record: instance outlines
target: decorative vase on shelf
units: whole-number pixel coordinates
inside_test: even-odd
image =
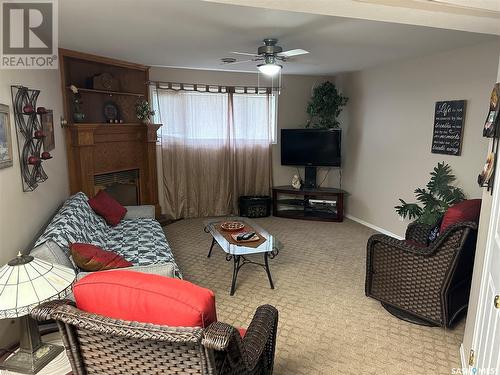
[[[84,121],[85,119],[85,114],[80,112],[76,112],[74,113],[73,114],[73,118],[76,123],[80,123]]]

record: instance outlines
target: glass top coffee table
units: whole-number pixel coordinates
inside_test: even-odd
[[[210,257],[214,246],[217,243],[226,254],[226,261],[233,261],[233,271],[230,295],[234,295],[238,273],[242,266],[249,263],[261,266],[265,269],[271,289],[275,289],[269,266],[269,259],[273,259],[283,247],[279,240],[257,224],[253,220],[242,217],[217,217],[208,219],[203,222],[205,226],[204,231],[212,235],[212,242],[207,257]],[[247,229],[252,228],[260,238],[259,241],[243,243],[238,243],[230,237],[232,232],[225,231],[221,228],[220,224],[226,221],[239,221],[245,224]],[[263,254],[264,263],[260,263],[249,259],[246,256],[252,255]]]

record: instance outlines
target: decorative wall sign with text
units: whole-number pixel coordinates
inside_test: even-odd
[[[434,127],[431,152],[439,154],[460,155],[461,151],[463,128],[465,116],[465,110],[466,100],[453,100],[451,101],[444,101],[436,102],[435,108]]]

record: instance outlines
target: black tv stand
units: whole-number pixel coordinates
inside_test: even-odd
[[[317,167],[309,166],[305,166],[305,175],[304,188],[312,188],[312,189],[316,188],[317,176]]]
[[[329,221],[342,222],[344,214],[343,210],[344,202],[344,195],[346,192],[340,189],[332,188],[309,188],[295,189],[291,186],[278,186],[272,188],[273,194],[273,215],[279,217],[307,220]]]

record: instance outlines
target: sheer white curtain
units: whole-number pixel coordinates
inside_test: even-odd
[[[190,91],[157,90],[156,107],[163,125],[161,129],[163,182],[167,215],[173,218],[226,215],[237,212],[237,203],[239,195],[258,194],[268,194],[271,183],[271,160],[270,101],[268,95],[254,95],[223,93],[209,93]]]

